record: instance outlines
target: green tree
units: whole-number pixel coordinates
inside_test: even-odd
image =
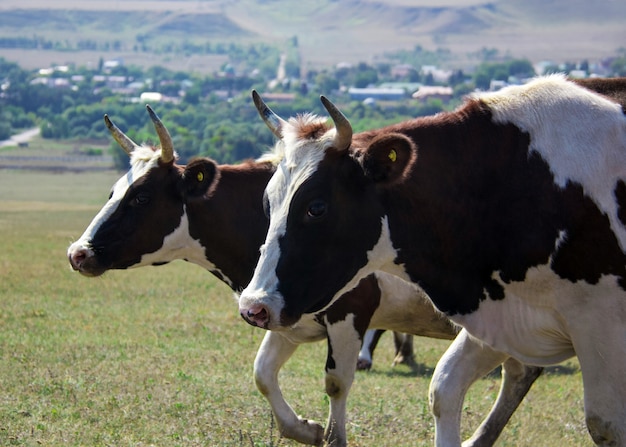
[[[328,95],[339,88],[339,83],[337,79],[330,73],[324,71],[317,74],[314,82],[317,88],[320,93]]]
[[[510,76],[522,77],[522,78],[534,76],[536,74],[534,68],[532,64],[529,60],[521,59],[517,59],[509,62],[505,65],[508,65],[508,72]]]
[[[10,138],[12,133],[12,129],[9,123],[4,121],[0,121],[0,141],[2,140],[6,140]]]
[[[183,104],[195,105],[199,105],[202,94],[202,90],[200,85],[194,84],[191,88],[187,89],[183,98]]]
[[[622,77],[626,76],[626,56],[622,56],[613,60],[611,64],[611,69],[614,75]]]
[[[378,74],[377,70],[370,66],[361,62],[357,67],[354,80],[354,86],[360,88],[366,87],[369,85],[377,84],[378,80]]]
[[[473,77],[473,81],[477,88],[485,90],[489,88],[491,80],[496,80],[507,81],[511,75],[520,78],[529,77],[535,75],[534,68],[530,62],[526,60],[512,60],[512,61],[500,63],[483,63],[478,66]]]

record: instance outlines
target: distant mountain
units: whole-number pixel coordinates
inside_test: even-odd
[[[370,60],[376,55],[399,48],[410,49],[418,45],[428,49],[446,48],[461,56],[487,48],[496,48],[503,54],[508,53],[537,61],[547,59],[559,61],[576,60],[614,55],[617,49],[626,45],[626,2],[621,0],[607,1],[556,0],[499,0],[492,1],[466,0],[352,0],[291,2],[286,0],[259,2],[243,1],[235,2],[225,10],[230,18],[246,29],[266,38],[297,35],[301,46],[310,61],[345,60]]]
[[[302,59],[308,67],[327,66],[341,61],[354,62],[372,62],[383,57],[386,52],[413,48],[418,45],[430,50],[447,49],[455,55],[454,64],[462,64],[471,59],[471,54],[486,49],[496,49],[500,53],[538,61],[548,59],[559,62],[601,58],[615,55],[619,48],[626,46],[626,0],[589,1],[575,0],[496,0],[489,2],[474,0],[258,0],[132,0],[126,1],[76,0],[3,0],[0,6],[0,37],[40,36],[52,40],[69,39],[115,40],[128,51],[146,39],[164,41],[190,40],[196,42],[264,42],[281,45],[288,39],[297,37]],[[13,54],[0,47],[0,57]]]

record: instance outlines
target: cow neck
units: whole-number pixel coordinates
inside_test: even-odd
[[[406,181],[382,192],[381,199],[387,214],[392,244],[398,253],[395,263],[402,266],[411,280],[425,289],[437,307],[450,315],[474,310],[483,296],[483,284],[470,281],[481,268],[492,268],[481,264],[483,250],[489,249],[495,229],[487,225],[498,220],[487,218],[496,210],[502,186],[500,179],[515,176],[520,174],[509,170],[514,166],[522,166],[516,160],[524,160],[529,156],[523,147],[507,151],[506,144],[512,133],[525,140],[526,136],[508,126],[494,126],[488,113],[476,103],[471,103],[459,112],[450,113],[443,117],[419,119],[412,128],[398,129],[409,136],[418,148],[418,157],[415,165]],[[467,304],[469,308],[455,308],[453,296]]]
[[[263,210],[262,201],[264,190],[274,170],[272,163],[262,163],[251,162],[238,165],[223,165],[219,167],[220,175],[217,185],[199,200],[189,200],[188,209],[190,236],[200,241],[205,250],[206,259],[215,265],[217,271],[213,271],[216,276],[228,284],[234,291],[239,292],[249,283],[259,256],[259,248],[264,241],[268,226],[268,220]]]

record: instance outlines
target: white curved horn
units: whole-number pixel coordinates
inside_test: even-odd
[[[259,114],[267,126],[277,138],[282,139],[282,129],[286,122],[285,120],[280,117],[269,108],[261,98],[259,94],[254,90],[252,90],[252,95],[253,101],[256,107]]]
[[[147,110],[153,123],[159,139],[161,147],[161,161],[164,163],[168,163],[174,161],[174,154],[173,143],[171,137],[169,133],[159,118],[149,105],[146,105]]]
[[[126,153],[130,156],[135,148],[139,146],[120,130],[109,118],[107,114],[104,115],[104,120],[107,127],[114,139]]]
[[[341,151],[346,150],[350,147],[353,133],[351,125],[347,118],[344,116],[332,102],[323,95],[319,98],[333,121],[336,129],[336,134],[334,142],[334,147]]]

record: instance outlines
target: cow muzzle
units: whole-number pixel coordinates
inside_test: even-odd
[[[285,329],[281,320],[281,313],[284,309],[284,301],[281,294],[277,292],[267,294],[259,291],[248,293],[244,290],[239,299],[239,310],[240,314],[245,321],[254,326],[269,330],[276,330]]]
[[[77,244],[75,243],[70,246],[67,253],[68,259],[73,270],[78,272],[85,276],[93,277],[102,275],[105,271],[97,262],[93,250],[82,244]]]
[[[265,329],[269,329],[270,319],[270,314],[268,310],[265,305],[259,304],[255,304],[245,309],[240,309],[240,314],[244,320],[250,324],[250,325],[259,327]]]

